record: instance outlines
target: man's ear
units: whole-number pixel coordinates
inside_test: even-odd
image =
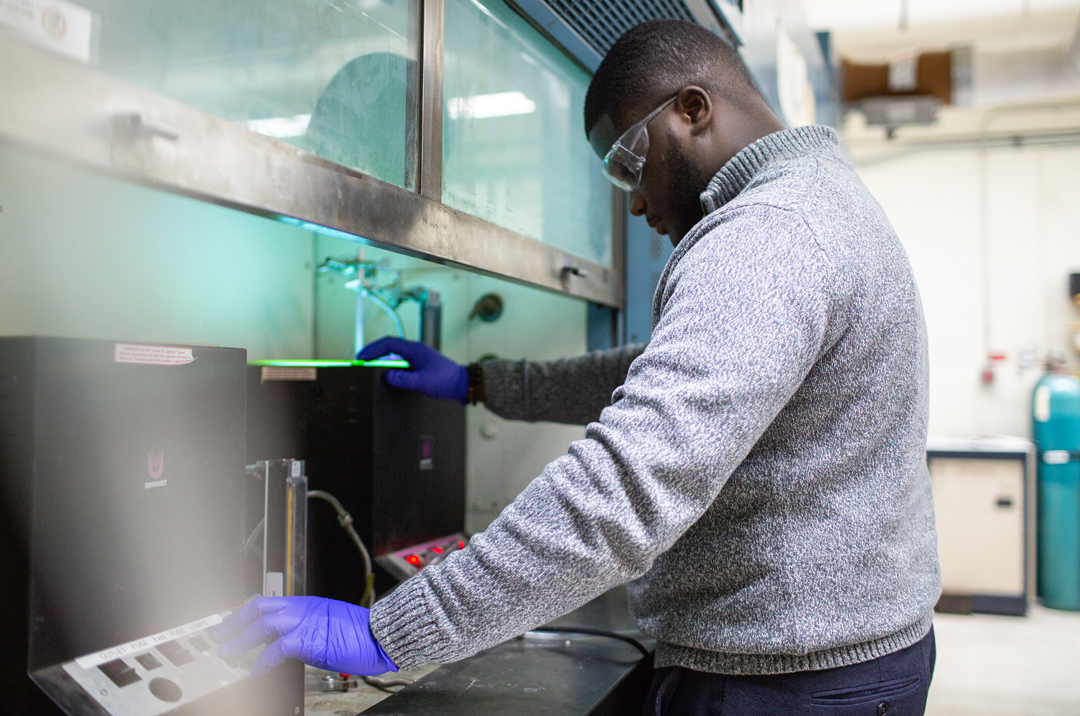
[[[708,93],[700,87],[694,86],[686,86],[678,93],[676,103],[676,111],[681,115],[681,119],[689,124],[690,135],[699,135],[704,132],[710,122],[714,108]]]

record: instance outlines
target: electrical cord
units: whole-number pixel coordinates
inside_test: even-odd
[[[414,680],[403,677],[382,678],[373,676],[362,676],[363,681],[368,684],[387,691],[389,686],[407,686],[413,684]]]
[[[255,541],[262,533],[265,528],[265,518],[263,518],[252,531],[245,541],[241,549],[241,553],[244,554],[253,547]]]
[[[359,288],[362,296],[370,300],[386,312],[390,317],[394,324],[398,337],[404,338],[404,334],[403,325],[400,317],[389,303],[371,291],[361,285]]]
[[[355,529],[352,525],[354,521],[350,513],[344,508],[339,500],[331,494],[320,490],[308,490],[307,495],[308,499],[321,499],[329,503],[336,511],[339,523],[348,534],[359,550],[363,559],[365,587],[359,605],[370,608],[375,599],[374,584],[374,576],[371,559],[367,550]]]
[[[549,627],[543,626],[529,630],[533,632],[552,633],[579,634],[604,637],[619,640],[631,645],[640,652],[647,659],[651,658],[651,654],[641,642],[634,638],[614,631],[581,627]]]

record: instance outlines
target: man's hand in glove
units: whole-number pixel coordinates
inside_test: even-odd
[[[429,397],[441,399],[453,399],[465,405],[468,398],[469,379],[466,367],[456,363],[425,344],[392,337],[388,337],[374,341],[363,348],[357,355],[357,360],[374,360],[390,354],[401,356],[410,364],[410,370],[389,370],[385,375],[386,382],[395,387],[421,392]]]
[[[211,629],[211,635],[220,642],[225,642],[220,648],[220,655],[226,658],[236,656],[260,645],[271,642],[252,666],[253,675],[262,677],[287,658],[296,658],[309,665],[337,672],[358,675],[376,675],[399,670],[374,639],[369,626],[369,610],[346,602],[317,597],[264,597],[253,600]]]

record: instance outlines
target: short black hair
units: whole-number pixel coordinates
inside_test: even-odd
[[[721,37],[694,23],[681,20],[655,20],[642,23],[630,29],[618,39],[603,59],[588,88],[584,109],[585,130],[587,135],[604,114],[608,114],[615,123],[625,113],[631,110],[647,111],[687,85],[697,85],[737,103],[749,96],[747,92],[760,95],[738,51]]]

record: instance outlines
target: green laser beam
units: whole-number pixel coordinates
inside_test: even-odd
[[[403,369],[410,368],[409,362],[401,359],[377,359],[375,360],[363,361],[355,360],[351,361],[343,360],[262,360],[250,361],[248,365],[257,366],[290,367],[379,367]]]

